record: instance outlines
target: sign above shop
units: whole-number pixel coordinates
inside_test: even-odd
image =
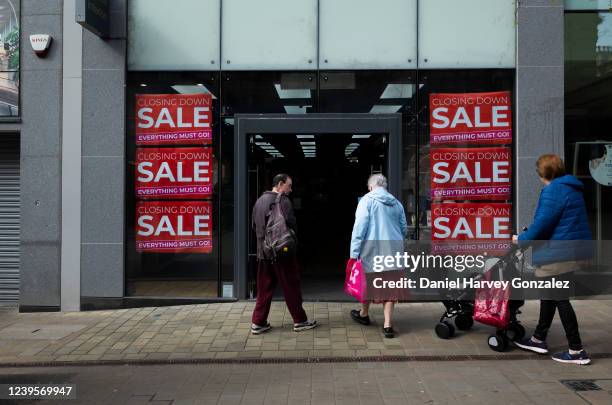
[[[86,29],[92,32],[102,38],[108,38],[110,35],[110,17],[109,0],[76,0],[76,22],[81,25]]]

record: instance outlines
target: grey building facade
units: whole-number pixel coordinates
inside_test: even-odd
[[[136,305],[150,305],[153,301],[128,290],[127,281],[130,266],[134,265],[127,245],[132,243],[129,229],[134,220],[130,192],[130,143],[125,141],[130,133],[130,87],[145,79],[137,73],[130,75],[128,56],[128,0],[109,0],[110,38],[101,38],[75,23],[75,0],[21,0],[21,116],[0,122],[0,135],[20,134],[20,265],[19,306],[24,311],[62,310],[77,311],[82,309]],[[565,4],[560,0],[520,0],[515,3],[516,65],[508,70],[514,96],[514,150],[513,167],[514,189],[514,223],[517,227],[528,224],[533,214],[540,186],[533,170],[536,158],[543,153],[566,154],[565,129],[564,46]],[[218,238],[225,253],[218,261],[220,279],[209,299],[246,299],[230,274],[237,275],[231,260],[235,235],[225,237],[220,233]],[[54,40],[46,58],[37,57],[28,44],[31,34],[49,34]],[[229,207],[220,222],[241,219]],[[223,68],[216,65],[214,73],[223,79]],[[225,197],[219,197],[219,207],[226,207]],[[184,294],[185,302],[192,302],[190,294]],[[232,269],[225,278],[225,266]],[[227,59],[221,54],[216,62]],[[231,181],[232,192],[238,191]],[[230,120],[221,113],[221,120]],[[144,294],[151,298],[156,294]]]

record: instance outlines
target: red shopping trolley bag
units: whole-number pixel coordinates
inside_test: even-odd
[[[509,303],[510,293],[510,286],[508,285],[507,289],[499,288],[481,288],[476,291],[474,306],[474,312],[473,319],[481,323],[501,329],[507,329],[510,319]],[[490,272],[486,272],[482,279],[489,281],[492,278]]]
[[[355,259],[349,259],[346,266],[346,274],[344,287],[344,291],[349,295],[355,298],[361,302],[364,302],[366,298],[366,279],[361,260]]]

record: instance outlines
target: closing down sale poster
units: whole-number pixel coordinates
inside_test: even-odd
[[[208,201],[159,201],[153,202],[141,201],[136,204],[136,248],[137,252],[186,253],[210,253],[212,249],[212,204]]]
[[[492,253],[504,253],[511,247],[511,222],[512,204],[502,203],[433,203],[432,208],[432,242],[434,251],[440,252],[445,251],[457,253],[471,253],[480,254],[485,252]]]
[[[431,180],[430,195],[432,199],[473,200],[509,200],[511,196],[511,148],[499,147],[495,148],[433,148],[431,152]]]
[[[189,145],[200,145],[212,143],[212,99],[210,94],[138,94],[136,98],[136,145],[172,145],[176,144]]]
[[[212,148],[139,148],[136,152],[136,183],[135,187],[136,195],[139,199],[164,199],[168,198],[177,199],[209,198],[212,194]]]
[[[473,145],[508,144],[512,142],[512,127],[511,94],[508,90],[500,92],[476,93],[435,93],[430,95],[430,145],[450,144]]]

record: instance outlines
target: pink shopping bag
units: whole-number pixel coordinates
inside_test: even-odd
[[[502,288],[493,288],[487,289],[483,288],[476,291],[474,306],[474,314],[473,319],[481,323],[501,329],[507,328],[510,320],[509,302],[510,292],[510,286],[505,290]],[[490,280],[490,273],[486,273],[484,277],[486,280]]]
[[[344,290],[348,295],[352,296],[361,302],[365,302],[366,292],[366,280],[365,273],[363,270],[361,260],[355,259],[349,259],[346,266],[346,274]]]

